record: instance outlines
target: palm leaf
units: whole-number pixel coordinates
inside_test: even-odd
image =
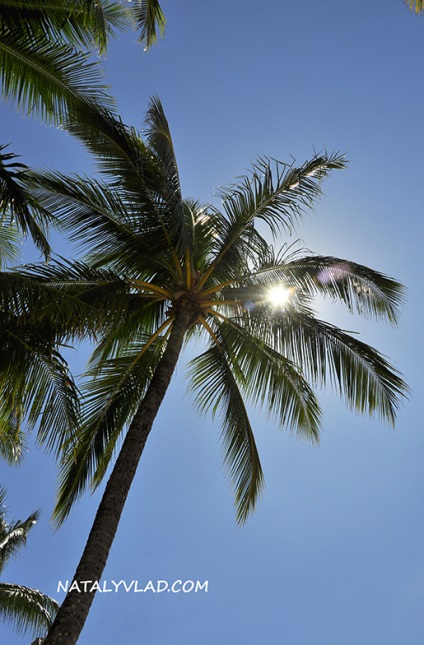
[[[0,618],[22,633],[30,632],[34,634],[41,632],[45,634],[51,623],[59,607],[57,602],[39,591],[19,585],[1,582],[0,587]],[[6,492],[4,488],[0,488],[0,574],[11,558],[17,555],[18,551],[25,545],[28,534],[39,518],[39,511],[34,512],[25,521],[13,520],[7,523],[4,504],[6,497]]]
[[[336,388],[351,408],[361,413],[377,414],[383,419],[394,424],[398,406],[408,389],[400,375],[377,350],[335,326],[317,319],[309,311],[293,311],[289,309],[271,314],[264,308],[251,313],[255,334],[274,344],[277,350],[285,355],[302,367],[302,371],[317,383],[324,384],[329,380]]]
[[[58,215],[65,226],[85,231],[88,217],[92,219],[95,227],[102,225],[101,235],[97,235],[97,255],[105,259],[104,264],[122,257],[122,264],[127,266],[128,255],[122,256],[122,246],[116,247],[116,231],[125,229],[133,238],[132,246],[140,263],[147,255],[140,245],[144,245],[150,256],[154,248],[161,257],[167,250],[169,254],[167,262],[172,264],[177,276],[180,269],[180,258],[182,250],[187,246],[184,209],[181,197],[178,175],[167,123],[159,101],[153,101],[148,116],[148,144],[144,143],[137,132],[105,110],[93,109],[80,115],[78,121],[67,124],[69,131],[81,139],[95,155],[103,172],[107,175],[108,185],[79,177],[69,178],[56,173],[33,174],[34,193],[44,208]],[[129,250],[129,239],[127,234],[123,241]]]
[[[301,368],[264,341],[262,337],[251,335],[246,327],[231,321],[219,323],[219,337],[222,341],[222,347],[224,351],[235,357],[243,375],[238,384],[254,404],[259,404],[265,407],[268,414],[276,420],[280,427],[289,429],[304,436],[313,441],[318,441],[321,412],[316,396],[303,376]]]
[[[21,111],[29,113],[36,110],[42,120],[60,125],[67,114],[77,115],[89,109],[91,104],[97,103],[112,108],[114,103],[107,93],[106,88],[101,79],[98,62],[89,62],[86,55],[77,51],[72,45],[48,41],[42,34],[31,37],[17,29],[2,29],[0,33],[0,69],[3,94],[6,100],[13,100]]]
[[[266,263],[264,268],[259,267],[257,271],[246,277],[246,281],[253,282],[258,282],[266,285],[277,281],[301,293],[313,296],[318,294],[342,301],[348,308],[350,312],[354,312],[380,320],[384,319],[393,324],[397,322],[399,311],[404,299],[404,288],[401,284],[389,277],[370,268],[351,261],[330,256],[323,256],[316,255],[291,259],[270,265]]]
[[[18,270],[0,272],[0,313],[3,325],[12,324],[17,328],[32,325],[47,334],[50,342],[66,339],[94,337],[100,326],[105,325],[113,313],[113,304],[106,301],[108,295],[115,290],[116,302],[120,302],[119,296],[128,289],[126,283],[112,275],[97,271],[94,277],[92,271],[89,277],[79,269],[78,263],[73,275],[67,266],[67,281],[64,276],[64,266],[57,263],[39,266],[29,265]],[[74,278],[77,274],[79,281]],[[99,296],[98,291],[103,292]]]
[[[142,201],[142,205],[135,199],[127,199],[119,190],[104,183],[77,176],[69,177],[56,173],[33,174],[33,181],[37,186],[35,192],[37,199],[47,211],[55,213],[65,230],[70,230],[71,239],[81,243],[81,249],[89,252],[88,260],[98,265],[106,265],[119,271],[122,266],[129,273],[140,274],[140,271],[155,267],[154,249],[156,257],[162,258],[169,248],[169,239],[164,230],[156,205],[148,193]],[[86,234],[88,224],[93,235],[89,241]]]
[[[52,343],[48,345],[46,339],[47,333],[31,325],[19,327],[14,320],[3,321],[3,326],[0,336],[0,342],[2,349],[2,356],[0,360],[0,378],[2,405],[15,415],[14,420],[19,429],[24,418],[30,428],[38,424],[38,439],[50,450],[60,451],[61,444],[65,437],[73,433],[77,425],[80,397],[66,363]]]
[[[256,254],[258,237],[255,233],[254,223],[259,220],[266,223],[273,235],[282,232],[291,234],[296,223],[303,215],[305,209],[311,208],[314,202],[321,194],[321,180],[335,169],[344,168],[346,164],[344,157],[336,153],[330,155],[317,155],[311,160],[306,162],[300,167],[296,167],[266,158],[261,158],[253,166],[251,175],[238,178],[239,182],[219,192],[222,202],[222,209],[228,221],[227,230],[222,238],[210,271],[219,269],[222,274],[222,264],[227,272],[234,265],[233,256],[235,252],[240,258]]]
[[[10,465],[15,465],[20,463],[22,459],[25,446],[25,437],[18,423],[18,417],[15,411],[10,409],[9,405],[4,405],[4,401],[0,401],[0,456]]]
[[[0,573],[4,568],[12,557],[16,556],[21,547],[25,545],[28,534],[36,523],[39,517],[39,511],[34,512],[25,521],[17,520],[13,520],[10,523],[6,521],[4,507],[4,503],[6,499],[6,492],[4,488],[0,488],[0,504],[1,508],[0,515]]]
[[[160,35],[163,36],[166,21],[158,0],[134,0],[131,4],[129,8],[130,13],[137,27],[140,31],[139,42],[146,44],[146,49],[150,48],[157,40],[157,30],[159,30]]]
[[[4,218],[3,222],[0,223],[0,269],[4,267],[5,264],[15,262],[20,256],[20,244],[21,238],[17,229],[12,223],[7,223]]]
[[[113,34],[113,26],[121,29],[126,26],[127,20],[126,12],[120,3],[107,0],[51,0],[47,3],[41,3],[37,0],[2,0],[0,8],[0,28],[18,29],[30,36],[41,35],[51,41],[67,41],[73,45],[92,48],[97,47],[100,53],[105,53],[109,36]]]
[[[54,520],[60,525],[69,513],[73,504],[90,484],[94,489],[99,485],[116,448],[116,444],[125,427],[131,420],[148,386],[162,354],[164,343],[164,337],[160,336],[146,348],[152,337],[140,334],[137,340],[128,347],[126,351],[121,351],[119,357],[101,361],[101,372],[98,361],[94,361],[92,371],[86,375],[96,377],[87,381],[82,390],[85,397],[84,416],[79,426],[77,436],[68,442],[62,461],[58,499],[54,513]]]
[[[157,97],[153,97],[149,103],[146,118],[146,132],[149,148],[154,151],[163,168],[164,184],[160,193],[167,205],[168,215],[166,221],[166,226],[169,231],[170,238],[179,240],[185,248],[187,243],[185,221],[178,168],[168,122],[165,116],[162,104]]]
[[[24,235],[30,234],[34,242],[47,258],[50,254],[50,247],[46,238],[45,225],[54,222],[54,217],[47,214],[33,198],[28,188],[27,183],[29,169],[25,164],[16,161],[17,155],[5,151],[6,146],[0,146],[0,221],[4,224],[17,225]],[[14,235],[15,227],[2,227],[2,263],[6,260],[11,260],[17,255],[14,251],[15,245]]]
[[[53,621],[55,616],[59,609],[59,605],[55,600],[35,589],[20,585],[2,582],[0,585],[0,616],[4,622],[12,627],[18,632],[22,634],[42,635],[45,636]]]
[[[221,438],[223,446],[224,462],[228,470],[230,481],[235,493],[235,501],[237,512],[237,521],[242,524],[254,509],[264,484],[262,470],[253,432],[241,393],[233,372],[238,369],[234,357],[231,365],[221,348],[215,345],[204,353],[190,362],[191,391],[195,394],[195,404],[199,410],[204,412],[211,410],[213,418],[218,412],[222,422]]]

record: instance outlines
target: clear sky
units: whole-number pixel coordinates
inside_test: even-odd
[[[275,429],[259,412],[252,415],[267,487],[257,510],[242,529],[236,527],[232,500],[220,459],[218,428],[208,419],[198,418],[185,391],[183,360],[151,433],[103,579],[137,581],[140,588],[152,580],[208,580],[208,593],[98,593],[79,644],[150,643],[154,645],[278,644],[295,645],[420,645],[424,628],[424,523],[422,495],[424,481],[421,367],[423,363],[422,320],[423,189],[424,19],[409,12],[400,0],[330,0],[291,2],[284,0],[230,0],[170,2],[162,1],[168,22],[165,40],[146,53],[135,44],[135,35],[128,33],[112,43],[106,65],[108,78],[125,122],[141,127],[149,95],[160,96],[171,126],[185,195],[213,202],[215,188],[244,173],[257,154],[267,154],[287,162],[293,156],[301,163],[320,149],[345,151],[352,163],[324,183],[325,196],[296,232],[310,250],[360,262],[395,277],[408,287],[408,301],[397,329],[356,319],[325,302],[320,315],[348,330],[360,330],[362,338],[388,355],[405,376],[414,392],[401,410],[396,430],[349,412],[336,396],[322,393],[325,415],[320,448]],[[19,558],[7,567],[5,580],[34,586],[62,600],[56,584],[72,578],[100,496],[83,498],[63,527],[55,533],[48,521],[54,504],[55,466],[42,451],[32,446],[22,467],[12,469],[1,464],[1,483],[7,487],[10,513],[22,519],[38,507],[43,513]],[[86,154],[66,134],[17,116],[12,107],[0,104],[0,143],[11,142],[26,164],[78,172],[91,170]],[[29,642],[0,625],[0,642],[11,645]],[[73,358],[77,373],[84,368],[78,353]],[[60,243],[59,253],[71,253]]]

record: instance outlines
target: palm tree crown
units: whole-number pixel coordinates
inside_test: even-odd
[[[222,437],[226,461],[235,490],[238,520],[242,522],[253,508],[264,481],[245,402],[249,400],[266,408],[280,424],[317,441],[322,413],[312,386],[331,382],[355,411],[378,415],[392,423],[405,386],[399,375],[376,350],[340,329],[317,318],[311,304],[317,293],[343,302],[350,310],[395,324],[403,290],[397,282],[372,269],[335,257],[290,253],[285,246],[278,253],[259,230],[258,223],[267,226],[273,235],[290,232],[319,193],[321,181],[331,170],[345,167],[342,155],[318,155],[298,168],[262,158],[254,166],[251,174],[221,193],[221,210],[182,197],[176,161],[168,125],[160,102],[153,98],[148,109],[146,139],[104,111],[70,128],[96,155],[106,179],[68,178],[57,173],[37,175],[35,194],[43,208],[54,213],[89,253],[85,262],[32,269],[40,280],[68,294],[90,301],[93,307],[115,309],[92,356],[84,389],[86,401],[83,419],[77,433],[78,441],[68,440],[57,515],[60,521],[67,514],[74,499],[89,484],[99,484],[119,438],[140,404],[182,310],[188,314],[184,337],[204,339],[208,346],[190,365],[191,388],[199,409],[211,411],[223,420]],[[285,287],[288,298],[284,306],[273,306],[270,293],[276,285]]]

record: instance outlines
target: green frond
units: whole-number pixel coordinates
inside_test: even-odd
[[[189,375],[191,380],[190,389],[195,396],[195,405],[201,411],[205,412],[210,410],[213,417],[218,413],[222,422],[221,438],[223,446],[224,462],[227,468],[231,484],[235,492],[235,501],[237,512],[237,522],[244,523],[250,513],[254,510],[256,503],[264,485],[262,469],[247,411],[233,371],[237,369],[233,358],[230,363],[220,347],[214,345],[204,353],[190,362]]]
[[[12,557],[16,557],[20,549],[25,546],[27,537],[30,531],[36,523],[39,518],[39,511],[35,511],[25,520],[13,520],[10,522],[6,522],[6,514],[4,508],[4,503],[6,499],[6,492],[4,488],[0,488],[0,504],[2,507],[0,511],[0,574]]]
[[[194,199],[186,198],[182,203],[185,219],[185,227],[187,244],[190,250],[190,256],[195,270],[202,272],[214,258],[216,241],[220,225],[220,219],[214,208],[208,205],[204,205]]]
[[[6,265],[14,262],[18,260],[20,256],[20,245],[21,237],[18,230],[14,224],[4,221],[0,223],[0,271]]]
[[[65,339],[93,337],[101,325],[106,323],[111,314],[113,303],[106,301],[107,293],[103,296],[104,305],[96,292],[100,281],[98,275],[96,283],[79,283],[74,279],[72,284],[72,274],[68,273],[67,282],[57,269],[57,265],[53,264],[47,265],[22,267],[19,271],[8,271],[0,272],[0,314],[3,325],[13,325],[16,330],[31,327],[40,334],[48,335],[49,343]],[[111,291],[116,288],[116,302],[119,302],[120,289],[123,282],[115,279],[103,285],[103,291]],[[62,284],[58,281],[59,276],[63,278]]]
[[[185,220],[178,169],[168,123],[161,102],[157,97],[152,97],[149,103],[145,121],[146,125],[146,134],[149,147],[155,154],[157,159],[163,167],[163,174],[165,180],[160,194],[166,203],[168,212],[167,221],[170,237],[179,239],[183,245],[187,244],[186,237]]]
[[[46,633],[59,607],[57,602],[39,591],[19,585],[1,582],[0,587],[0,618],[22,633]],[[39,518],[39,511],[32,513],[27,519],[7,521],[5,508],[6,492],[4,488],[0,486],[0,573],[2,573],[5,567],[12,557],[16,556],[21,548],[25,546],[27,537]]]
[[[130,192],[139,193],[139,184],[147,173],[149,179],[154,176],[154,172],[149,167],[153,167],[151,155],[135,129],[125,125],[120,117],[104,107],[91,105],[91,108],[78,115],[78,119],[66,124],[67,130],[81,141],[95,158],[101,171],[108,176],[109,183],[113,185],[113,179],[116,185],[120,186]]]
[[[3,95],[5,99],[14,101],[21,112],[30,113],[35,110],[42,120],[60,125],[66,115],[78,115],[89,109],[91,104],[97,104],[112,108],[115,104],[108,94],[107,89],[102,80],[98,62],[89,62],[87,55],[77,51],[72,45],[49,41],[42,35],[35,35],[31,38],[20,29],[0,29],[0,71]]]
[[[243,275],[236,276],[230,284],[222,289],[221,294],[225,299],[236,299],[244,303],[263,304],[267,299],[272,288],[276,286],[283,286],[291,291],[291,308],[310,301],[317,295],[325,296],[345,304],[351,313],[355,312],[363,316],[396,324],[404,298],[404,287],[393,279],[368,267],[343,259],[326,256],[311,256],[299,257],[299,253],[295,252],[296,257],[278,259],[265,255],[252,271],[248,271]]]
[[[45,173],[33,178],[38,186],[36,193],[38,200],[47,211],[55,213],[64,230],[70,231],[71,239],[81,244],[81,250],[88,252],[87,260],[98,265],[113,267],[119,271],[120,267],[125,268],[127,274],[139,275],[140,271],[155,267],[155,255],[162,261],[169,248],[169,241],[157,212],[156,204],[151,202],[151,196],[147,194],[141,205],[134,199],[128,200],[121,190],[100,181],[77,176],[67,177],[58,173]],[[86,233],[88,225],[93,235],[88,239]]]
[[[127,14],[121,3],[107,0],[51,0],[47,3],[42,3],[37,0],[2,0],[0,10],[0,29],[11,28],[19,29],[29,37],[40,35],[51,41],[65,41],[81,47],[96,48],[101,53],[106,53],[108,36],[113,35],[113,27],[121,29],[125,27],[128,21]]]
[[[98,258],[107,258],[101,263],[118,262],[122,254],[122,248],[130,245],[128,234],[134,236],[131,245],[135,253],[133,263],[139,267],[148,252],[150,259],[154,251],[161,257],[168,251],[168,264],[178,273],[180,265],[181,250],[186,247],[185,215],[180,192],[178,173],[171,149],[166,137],[167,122],[156,101],[150,112],[150,133],[153,143],[146,145],[134,129],[129,128],[107,111],[92,109],[67,126],[68,130],[82,140],[95,155],[108,180],[107,186],[102,182],[89,181],[86,177],[65,177],[59,174],[45,173],[33,175],[34,194],[45,209],[56,214],[64,226],[85,231],[89,218],[91,227],[101,226],[100,234],[93,237],[98,241],[95,252]],[[124,228],[127,234],[120,246],[116,246],[116,234],[122,235]],[[128,254],[122,257],[122,264],[128,267]],[[155,133],[153,123],[158,127]]]
[[[16,465],[20,463],[23,457],[23,453],[25,448],[25,437],[19,424],[17,412],[7,406],[0,398],[0,457],[4,459],[9,465]]]
[[[168,122],[164,112],[162,104],[158,97],[152,97],[149,102],[145,120],[145,127],[146,137],[150,148],[154,151],[166,170],[167,176],[169,180],[169,188],[175,192],[175,197],[181,201],[181,195],[177,164],[171,135]]]
[[[384,420],[394,424],[397,410],[408,389],[400,375],[378,351],[346,332],[330,324],[315,318],[311,313],[287,309],[281,312],[274,312],[269,316],[264,308],[251,316],[255,334],[260,335],[270,343],[274,343],[275,348],[301,367],[303,372],[316,383],[324,385],[329,381],[346,401],[350,407],[360,413],[372,415],[377,414]]]
[[[231,321],[218,323],[223,351],[236,359],[243,376],[239,382],[240,388],[255,405],[259,404],[265,408],[269,416],[275,419],[281,428],[288,428],[313,441],[318,441],[321,413],[318,401],[313,391],[304,377],[299,363],[294,363],[263,340],[262,336],[254,336],[244,326]]]
[[[88,366],[89,371],[94,373],[101,368],[103,362],[127,353],[140,339],[140,334],[146,334],[149,338],[161,327],[167,318],[168,302],[154,298],[141,298],[136,294],[127,299],[126,305],[122,307],[122,315],[120,319],[113,320],[113,324],[107,329],[105,328],[104,333],[92,353]]]
[[[33,197],[28,189],[27,182],[29,170],[25,164],[17,161],[17,155],[6,151],[7,146],[0,146],[0,194],[1,250],[2,256],[1,263],[12,260],[17,254],[14,250],[16,246],[16,227],[25,235],[30,235],[36,245],[43,253],[47,259],[50,254],[50,247],[47,240],[45,231],[46,225],[55,221],[54,217],[46,214]]]
[[[296,167],[266,158],[261,158],[253,166],[251,175],[239,178],[238,183],[220,191],[223,209],[231,225],[219,255],[224,255],[228,247],[234,244],[248,226],[259,220],[265,222],[273,235],[282,232],[291,234],[295,225],[302,217],[305,209],[309,209],[321,194],[321,181],[334,169],[344,168],[346,164],[344,157],[336,152],[331,155],[317,155],[311,160],[306,162],[300,167]]]
[[[380,320],[384,319],[393,324],[397,322],[400,308],[404,300],[404,287],[392,278],[370,268],[351,261],[334,257],[316,255],[297,258],[260,269],[250,279],[265,283],[279,281],[302,293],[314,296],[320,294],[342,302],[348,307],[349,311]]]
[[[82,389],[84,397],[84,415],[78,429],[78,434],[75,439],[68,442],[62,461],[58,499],[54,513],[54,521],[60,525],[68,515],[74,502],[90,486],[95,489],[101,481],[115,450],[117,442],[125,427],[135,413],[143,396],[146,391],[164,349],[164,337],[160,336],[145,350],[151,336],[140,334],[138,339],[118,357],[103,361],[100,372],[98,361],[93,368],[93,374],[87,373],[88,379]]]
[[[79,394],[66,363],[55,347],[51,330],[10,317],[3,317],[0,335],[0,369],[1,409],[5,415],[8,410],[12,417],[13,423],[18,431],[24,418],[30,428],[38,424],[38,439],[50,450],[59,450],[64,435],[72,433],[77,424],[79,405]]]
[[[22,585],[0,582],[0,618],[18,632],[24,635],[30,634],[33,636],[45,636],[52,623],[59,609],[59,605],[55,600],[35,589],[32,589]]]
[[[147,49],[151,47],[157,40],[157,30],[163,38],[165,28],[166,20],[158,0],[134,0],[129,7],[130,14],[135,23],[137,29],[140,30],[139,43],[145,43]]]

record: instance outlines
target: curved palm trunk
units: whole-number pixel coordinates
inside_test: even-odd
[[[82,556],[74,577],[75,582],[100,580],[115,536],[128,493],[134,477],[146,440],[170,382],[181,350],[184,337],[189,325],[190,315],[188,308],[180,308],[174,323],[166,349],[159,363],[145,396],[132,421],[105,490]],[[87,617],[96,591],[69,591],[45,640],[43,645],[74,645],[78,639]]]

